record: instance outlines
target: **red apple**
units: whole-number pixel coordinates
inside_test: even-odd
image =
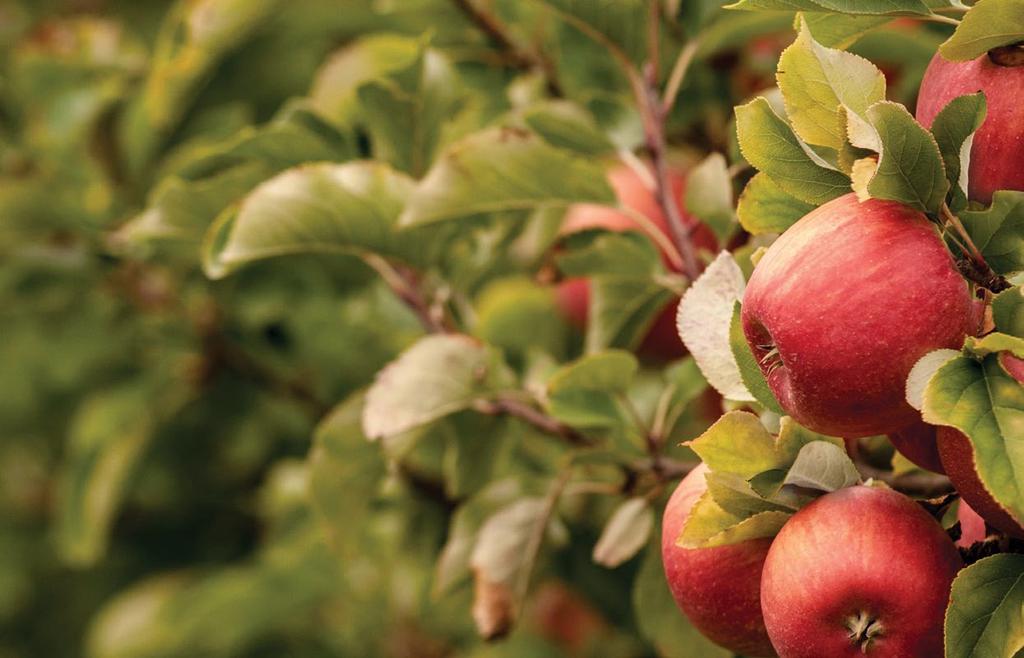
[[[934,658],[943,655],[943,621],[953,578],[962,566],[960,554],[941,526],[914,501],[890,489],[858,486],[829,493],[796,513],[776,536],[766,561],[761,583],[761,598],[767,630],[775,648],[783,658],[850,658],[866,656],[877,658]]]
[[[622,205],[648,218],[669,240],[673,240],[668,221],[649,186],[652,181],[646,181],[631,167],[621,165],[608,171],[608,180]],[[646,232],[647,228],[639,225],[632,217],[613,208],[588,204],[577,204],[569,209],[562,228],[563,235],[590,229],[603,229],[615,231],[637,230]],[[659,360],[673,360],[685,355],[686,351],[679,338],[675,324],[676,308],[678,304],[678,299],[668,304],[653,322],[639,350],[641,354]],[[571,324],[582,331],[586,326],[589,304],[589,281],[578,278],[561,282],[557,292],[559,306]],[[716,236],[708,227],[684,212],[683,217],[686,226],[692,229],[691,238],[696,248],[714,252],[718,249]],[[685,207],[685,178],[681,171],[672,171],[669,176],[672,192],[681,210]],[[671,270],[678,270],[662,252],[664,262]]]
[[[957,514],[957,518],[960,524],[961,531],[961,535],[955,544],[959,547],[964,548],[969,548],[976,543],[984,540],[987,535],[986,524],[984,519],[967,504],[967,502],[961,499],[958,505]]]
[[[970,439],[955,428],[941,426],[938,431],[938,445],[941,459],[946,473],[965,502],[991,526],[1009,535],[1024,539],[1024,526],[996,501],[982,483],[976,471],[974,451]]]
[[[920,468],[939,473],[944,473],[938,450],[936,435],[937,428],[919,420],[913,424],[899,431],[889,434],[889,439],[897,450],[905,457]]]
[[[905,382],[916,361],[937,348],[960,348],[966,335],[975,331],[977,319],[971,292],[936,229],[923,214],[896,202],[872,200],[861,202],[852,193],[819,207],[793,225],[769,248],[752,273],[743,301],[742,319],[745,336],[782,408],[805,427],[828,435],[854,438],[897,431],[917,421],[920,416],[905,400]]]
[[[694,505],[706,489],[706,466],[701,465],[681,481],[667,504],[663,517],[662,557],[667,581],[677,603],[696,628],[714,642],[736,653],[748,656],[776,656],[768,638],[761,613],[759,587],[762,567],[771,543],[771,538],[751,540],[737,544],[711,548],[685,549],[677,546],[676,541]]]
[[[975,135],[971,149],[968,185],[970,199],[988,204],[996,190],[1024,190],[1024,113],[1024,66],[1005,66],[998,64],[987,54],[969,62],[951,62],[936,54],[929,65],[920,88],[916,112],[917,118],[925,127],[930,127],[935,117],[950,101],[959,96],[984,91],[988,108],[987,118]]]

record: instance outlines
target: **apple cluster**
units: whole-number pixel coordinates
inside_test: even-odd
[[[966,338],[987,332],[985,295],[965,279],[935,224],[924,213],[895,201],[860,199],[852,192],[821,205],[786,230],[761,256],[744,292],[741,321],[745,339],[780,407],[803,427],[824,435],[850,440],[885,434],[902,454],[924,469],[947,474],[960,496],[961,547],[985,538],[989,528],[1024,538],[1024,527],[987,492],[976,472],[972,442],[955,428],[929,426],[907,401],[906,384],[914,365],[935,349],[962,349]],[[886,487],[860,484],[826,493],[796,512],[775,536],[710,547],[685,548],[676,543],[695,505],[707,489],[708,468],[702,464],[678,485],[664,512],[662,551],[666,578],[679,606],[696,627],[715,642],[741,655],[813,658],[864,655],[921,658],[943,655],[943,622],[953,580],[963,564],[958,547],[931,514],[907,496]],[[925,74],[915,115],[926,128],[953,98],[983,90],[990,111],[970,146],[969,201],[988,205],[997,190],[1024,190],[1024,66],[991,53],[968,62],[951,62],[937,54]],[[1024,361],[1002,352],[999,363],[1016,381],[1024,383]]]

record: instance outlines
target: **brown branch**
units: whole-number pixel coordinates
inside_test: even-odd
[[[502,397],[492,400],[482,400],[474,407],[482,413],[490,415],[507,415],[515,417],[544,432],[565,440],[570,444],[579,447],[588,447],[593,445],[593,441],[577,430],[559,421],[533,406],[520,400],[510,397]]]
[[[666,156],[665,122],[667,115],[665,104],[659,93],[658,50],[660,15],[658,3],[651,3],[648,42],[649,55],[643,78],[633,87],[643,120],[647,148],[654,166],[656,183],[655,196],[667,219],[672,235],[683,261],[683,273],[693,281],[700,275],[701,267],[691,237],[691,231],[684,223],[680,209],[672,192]],[[682,85],[682,77],[673,84]]]
[[[510,66],[524,70],[540,70],[544,75],[548,92],[557,97],[563,97],[564,93],[559,84],[553,62],[545,56],[522,49],[510,36],[508,27],[495,15],[477,6],[473,0],[451,0],[454,4],[503,54]]]
[[[452,333],[454,329],[450,324],[442,308],[429,304],[423,297],[418,287],[417,274],[413,271],[402,266],[392,264],[384,258],[376,254],[365,254],[362,259],[379,274],[392,291],[416,316],[427,333]]]

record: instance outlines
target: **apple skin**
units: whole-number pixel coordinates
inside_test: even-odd
[[[637,172],[625,165],[620,165],[607,172],[608,181],[621,204],[646,217],[667,237],[673,240],[668,221],[652,191]],[[675,322],[678,300],[673,300],[656,317],[638,350],[641,355],[657,361],[668,361],[684,357],[687,352],[678,335]],[[593,229],[604,229],[613,231],[644,230],[632,217],[613,208],[589,204],[576,204],[569,209],[561,230],[562,235]],[[580,331],[586,330],[590,293],[588,279],[574,277],[559,284],[556,294],[559,306],[567,320]],[[685,225],[692,229],[691,238],[696,248],[715,253],[718,248],[717,238],[709,228],[685,212],[685,177],[681,171],[669,171],[669,181],[672,192],[683,215]],[[672,271],[678,270],[662,252],[663,263]]]
[[[761,613],[759,587],[762,568],[772,540],[768,538],[751,540],[737,544],[711,548],[685,549],[677,546],[676,541],[695,503],[706,490],[705,476],[708,470],[702,463],[682,480],[668,502],[663,516],[662,557],[668,585],[679,607],[698,630],[714,642],[738,654],[751,657],[776,656],[768,637]]]
[[[956,545],[961,548],[969,548],[976,543],[984,540],[987,535],[986,524],[984,519],[967,504],[967,502],[961,499],[958,506],[957,513],[957,518],[960,524],[961,530],[961,537],[956,541]]]
[[[991,526],[1013,537],[1024,539],[1024,527],[994,499],[982,483],[976,471],[974,452],[970,439],[958,430],[950,427],[940,427],[938,431],[938,445],[940,454],[946,473],[964,501]]]
[[[905,457],[920,468],[941,474],[945,473],[939,454],[937,442],[937,428],[920,420],[913,424],[888,436],[895,448]]]
[[[943,622],[952,582],[963,562],[957,549],[940,525],[912,500],[892,490],[857,485],[827,494],[796,513],[777,535],[767,557],[761,583],[761,602],[769,635],[779,655],[785,658],[932,658],[943,655]],[[851,639],[850,620],[862,615],[882,628],[865,646]]]
[[[770,247],[755,268],[745,292],[741,317],[745,336],[782,408],[803,426],[826,435],[854,438],[895,432],[919,420],[919,414],[905,400],[905,382],[915,362],[931,351],[942,348],[960,348],[966,335],[977,330],[977,312],[970,291],[936,229],[923,214],[899,203],[872,199],[861,203],[852,193],[826,203],[799,220]]]
[[[929,129],[935,117],[950,101],[959,96],[984,91],[988,108],[987,118],[975,135],[971,151],[968,185],[970,198],[985,204],[990,203],[996,190],[1024,190],[1024,113],[1024,66],[1009,67],[995,64],[987,54],[969,62],[952,62],[936,54],[929,65],[920,88],[916,111],[917,120]]]

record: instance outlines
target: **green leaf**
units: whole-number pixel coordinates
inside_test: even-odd
[[[738,300],[734,306],[730,327],[730,344],[732,352],[738,366],[743,383],[756,399],[768,409],[780,415],[784,413],[769,386],[743,333],[741,318],[741,304]]]
[[[778,511],[787,512],[792,511],[784,506],[771,502],[760,495],[747,480],[737,474],[728,472],[713,472],[706,475],[708,489],[714,502],[725,511],[739,518],[746,518],[767,511]]]
[[[813,0],[815,4],[827,10],[851,14],[892,15],[927,15],[932,12],[924,0]]]
[[[229,52],[250,39],[259,29],[270,21],[282,4],[279,0],[207,0],[203,2],[182,3],[173,11],[168,12],[155,43],[153,60],[150,65],[147,78],[141,86],[142,93],[134,98],[124,113],[119,128],[125,167],[133,174],[138,174],[157,153],[167,137],[187,113],[209,75]]]
[[[965,342],[964,352],[982,358],[991,354],[1001,352],[1009,352],[1020,358],[1024,358],[1024,338],[1009,335],[997,332],[986,334],[983,338],[968,337]]]
[[[898,15],[903,14],[926,15],[932,12],[922,0],[739,0],[725,8],[749,10],[814,11],[829,10],[854,15]]]
[[[808,204],[819,205],[847,193],[851,187],[849,179],[818,156],[794,134],[793,129],[775,113],[766,99],[760,97],[747,104],[736,108],[737,128],[741,152],[749,163],[769,177],[782,190]]]
[[[318,513],[333,548],[349,558],[359,549],[353,544],[350,531],[352,527],[357,527],[369,517],[378,487],[386,475],[386,463],[380,448],[368,441],[362,430],[361,419],[365,402],[365,393],[356,393],[335,407],[316,428],[309,460],[310,470],[310,494],[312,506]]]
[[[1001,293],[994,298],[992,305],[993,317],[996,329],[1000,332],[1019,337],[1024,337],[1024,288],[1016,286]]]
[[[447,149],[414,191],[399,221],[402,226],[414,226],[448,220],[471,217],[478,214],[514,210],[528,210],[551,206],[567,206],[573,203],[586,202],[614,205],[616,197],[606,181],[601,164],[551,146],[532,133],[512,128],[498,128],[471,135]]]
[[[58,548],[63,559],[71,565],[88,567],[102,558],[107,548],[109,532],[121,502],[127,484],[154,430],[152,392],[134,383],[97,393],[86,399],[72,420],[68,438],[67,453],[59,480],[57,531]]]
[[[507,633],[518,614],[519,598],[523,592],[521,586],[530,575],[526,570],[533,566],[537,546],[535,538],[566,533],[565,529],[552,514],[545,498],[525,498],[512,503],[488,518],[481,528],[470,558],[470,564],[476,584],[473,616],[480,634],[487,639]]]
[[[567,250],[557,256],[558,267],[568,277],[596,276],[630,278],[651,282],[655,275],[662,273],[664,269],[658,250],[648,237],[635,231],[611,232],[584,231],[569,236],[565,241]]]
[[[745,285],[742,273],[730,254],[724,251],[704,272],[698,280],[687,290],[680,303],[677,321],[680,335],[708,382],[726,398],[741,401],[753,401],[754,397],[744,384],[743,378],[730,344],[730,328],[734,305],[742,296]]]
[[[723,243],[732,231],[736,221],[734,208],[732,179],[728,171],[728,167],[725,157],[719,153],[712,153],[699,164],[689,171],[687,178],[685,204],[687,212],[712,229],[719,241]]]
[[[1024,40],[1024,0],[979,0],[963,17],[953,36],[940,47],[940,54],[946,59],[956,61],[967,61],[972,60],[995,48],[1016,43]]]
[[[775,536],[792,515],[792,512],[775,510],[760,512],[744,518],[738,517],[727,512],[717,505],[708,492],[698,501],[686,523],[676,545],[690,549],[730,545],[753,539]]]
[[[758,172],[747,184],[740,196],[737,208],[737,213],[741,226],[750,233],[756,235],[767,233],[782,233],[816,207],[812,204],[806,203],[784,191],[765,174]]]
[[[614,347],[635,348],[647,333],[652,323],[674,297],[673,293],[650,279],[641,279],[625,277],[597,277],[590,281],[590,302],[586,340],[586,352],[591,353]]]
[[[749,479],[765,471],[785,467],[786,463],[781,460],[775,449],[775,439],[762,424],[757,416],[744,411],[733,411],[724,415],[717,421],[701,436],[686,444],[706,463],[712,472],[727,472],[737,474],[745,479]]]
[[[1014,191],[998,191],[994,193],[992,205],[988,209],[982,210],[961,212],[960,217],[968,233],[988,263],[997,273],[1008,274],[1024,271],[1024,192]]]
[[[645,546],[654,527],[654,512],[646,498],[639,497],[629,499],[617,507],[603,529],[601,535],[593,549],[593,560],[600,565],[610,568],[618,567],[633,557]]]
[[[953,583],[949,605],[945,620],[946,658],[1015,657],[1024,646],[1024,621],[1020,612],[1024,607],[1024,555],[1000,554],[985,558],[959,572]]]
[[[532,105],[523,112],[523,118],[527,126],[555,147],[593,156],[607,155],[614,152],[615,147],[587,110],[572,102],[561,100],[549,100]]]
[[[445,334],[423,337],[396,360],[380,371],[368,392],[363,415],[363,429],[368,438],[377,439],[396,435],[472,406],[475,401],[509,384],[509,373],[494,350],[468,336]]]
[[[427,48],[412,68],[383,79],[372,80],[358,89],[361,120],[368,128],[375,158],[389,163],[398,169],[418,177],[426,171],[444,140],[445,129],[458,115],[465,103],[465,95],[455,69],[447,57],[436,50]]]
[[[854,54],[823,47],[813,39],[807,25],[803,22],[797,40],[783,52],[779,62],[778,83],[784,98],[789,119],[798,136],[808,143],[829,147],[836,150],[842,148],[846,140],[838,113],[842,105],[864,117],[869,106],[885,98],[886,87],[884,75],[869,61]]]
[[[826,441],[815,441],[804,445],[786,476],[784,484],[826,492],[832,492],[858,483],[861,479],[858,470],[847,454],[845,448]]]
[[[906,397],[909,404],[916,409],[921,410],[924,404],[924,396],[928,385],[937,370],[951,360],[962,355],[961,350],[939,349],[931,352],[922,357],[914,366],[908,376],[906,387]]]
[[[310,93],[311,102],[320,113],[342,126],[348,126],[355,122],[359,110],[357,93],[360,87],[371,81],[381,79],[412,66],[423,52],[423,43],[420,39],[388,34],[378,34],[364,37],[353,42],[331,56],[317,74]]]
[[[446,495],[453,500],[462,500],[487,486],[507,463],[515,432],[508,418],[467,412],[453,415],[438,423],[444,434],[445,445],[442,466]]]
[[[476,300],[476,321],[473,333],[487,343],[521,356],[532,350],[542,350],[552,355],[561,356],[565,350],[568,333],[566,324],[560,313],[551,287],[542,286],[527,278],[511,278],[496,281],[487,286]]]
[[[732,658],[732,653],[715,645],[700,633],[679,610],[666,581],[659,543],[656,536],[646,551],[641,566],[632,586],[632,596],[633,612],[641,634],[655,646],[660,657],[672,658]]]
[[[966,205],[968,190],[968,175],[970,154],[974,135],[984,122],[987,112],[987,105],[984,94],[980,92],[975,94],[957,97],[948,103],[933,120],[931,130],[939,147],[944,164],[947,178],[952,189],[959,192],[961,199],[960,205]]]
[[[836,14],[823,12],[805,12],[800,15],[803,19],[815,40],[822,45],[831,48],[846,49],[855,43],[866,34],[873,30],[890,22],[893,18],[885,16]]]
[[[259,186],[236,208],[227,210],[209,230],[204,243],[204,269],[210,278],[221,278],[254,261],[285,255],[321,253],[405,253],[402,244],[408,237],[396,235],[393,225],[413,185],[409,179],[380,164],[359,162],[339,165],[327,164],[308,165],[287,171]]]
[[[1024,388],[999,365],[998,355],[992,354],[980,361],[964,356],[953,359],[941,367],[930,380],[924,395],[923,419],[930,424],[953,426],[969,437],[973,446],[977,472],[985,487],[999,503],[1018,519],[1024,519],[1024,454],[1019,445],[1024,435]]]
[[[877,135],[878,143],[873,147],[879,154],[879,161],[862,177],[854,175],[854,188],[859,197],[893,200],[926,212],[935,213],[943,202],[949,188],[939,147],[931,133],[918,124],[903,105],[883,100],[867,109],[867,118]],[[866,143],[854,141],[855,146],[873,148]]]
[[[548,380],[547,401],[550,412],[561,421],[577,427],[604,427],[618,425],[623,421],[617,402],[617,396],[623,394],[629,387],[638,369],[638,362],[633,354],[620,350],[609,350],[588,355],[557,370]]]
[[[230,138],[212,145],[199,147],[188,159],[160,181],[149,195],[146,210],[119,230],[118,236],[131,241],[168,240],[199,242],[207,228],[226,207],[242,198],[259,183],[284,170],[308,161],[338,161],[350,158],[350,147],[342,136],[300,105],[291,105],[272,121],[262,126],[245,128]]]
[[[524,493],[520,484],[514,479],[504,479],[493,482],[458,507],[452,517],[446,542],[438,558],[434,575],[433,592],[435,597],[443,596],[471,577],[470,560],[480,529],[488,518],[496,512],[523,497]]]
[[[845,445],[842,439],[835,437],[829,437],[804,428],[790,417],[786,416],[780,420],[780,430],[776,442],[776,450],[782,463],[792,464],[797,458],[802,449],[809,444],[816,442],[827,442],[845,450]]]
[[[552,375],[548,382],[548,394],[555,395],[569,390],[580,389],[622,393],[627,390],[638,369],[638,362],[634,354],[621,350],[609,350],[604,352],[587,355],[561,368]]]

